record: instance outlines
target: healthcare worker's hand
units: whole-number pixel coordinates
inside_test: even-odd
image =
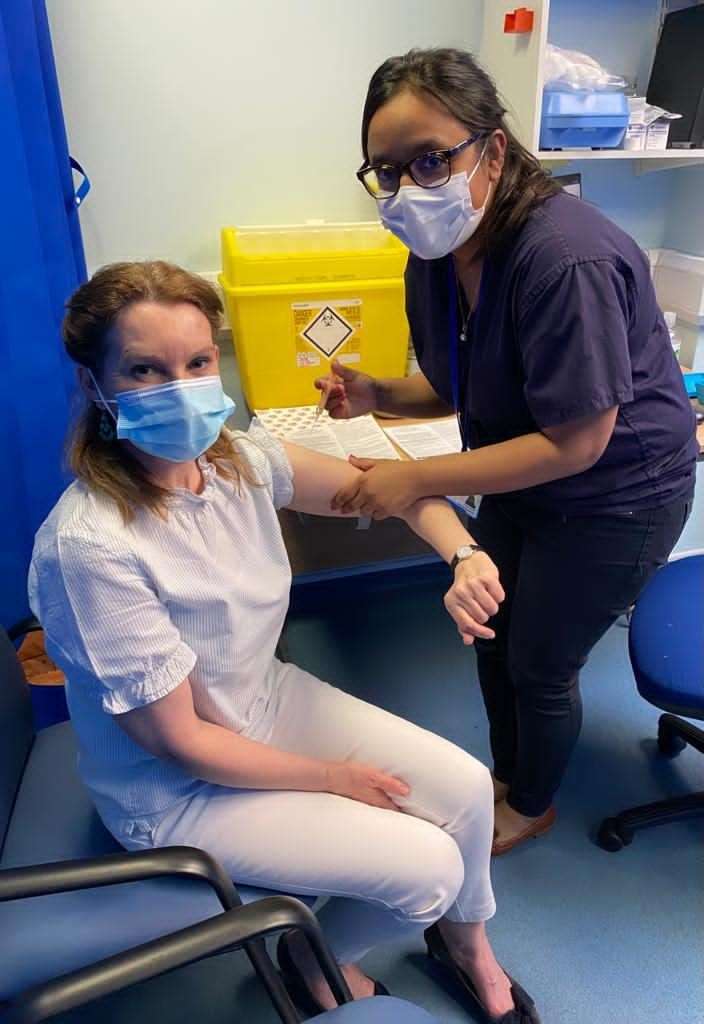
[[[390,810],[400,810],[399,806],[394,802],[393,797],[404,797],[409,795],[410,789],[406,783],[395,777],[387,774],[372,766],[352,761],[330,762],[327,767],[328,785],[328,792],[343,796],[374,806]]]
[[[444,603],[448,612],[455,622],[465,645],[473,644],[475,638],[493,639],[496,633],[485,624],[498,612],[500,603],[505,599],[505,593],[499,579],[498,569],[489,556],[483,552],[477,552],[469,558],[459,562],[455,571],[455,581],[445,596]]]
[[[349,485],[338,492],[331,503],[332,510],[347,514],[358,512],[361,515],[368,515],[377,520],[400,515],[408,509],[419,497],[417,464],[411,461],[361,459],[350,455],[349,462],[364,473]]]
[[[354,370],[334,360],[332,364],[330,376],[316,379],[314,387],[327,393],[326,408],[332,418],[339,419],[353,418],[373,412],[377,405],[377,398],[375,381],[371,376]]]

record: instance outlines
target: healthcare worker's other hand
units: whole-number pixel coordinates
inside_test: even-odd
[[[399,806],[394,802],[393,797],[407,797],[410,792],[409,786],[401,780],[383,772],[373,766],[352,761],[331,762],[327,765],[328,791],[337,795],[344,796],[374,806],[390,810],[400,810]]]
[[[446,609],[455,622],[465,645],[473,644],[475,637],[492,640],[496,633],[485,624],[498,612],[500,603],[505,599],[505,593],[499,579],[498,569],[489,556],[483,552],[476,552],[472,557],[459,562],[456,569],[454,582],[444,599]]]
[[[331,504],[332,510],[347,514],[358,513],[362,515],[368,515],[377,520],[384,519],[391,516],[400,516],[419,498],[418,487],[418,476],[416,464],[410,461],[360,459],[351,455],[349,461],[354,467],[363,471],[363,475],[337,493]]]
[[[353,370],[334,359],[330,376],[319,378],[315,381],[315,387],[321,391],[327,391],[326,408],[332,418],[339,419],[353,418],[373,412],[377,406],[376,384],[372,376]]]

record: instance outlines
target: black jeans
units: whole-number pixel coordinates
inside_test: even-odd
[[[489,720],[495,778],[509,784],[508,802],[515,810],[530,817],[546,812],[559,786],[580,730],[582,714],[578,675],[591,650],[618,616],[633,604],[651,575],[667,560],[684,527],[691,508],[691,500],[680,500],[651,511],[571,517],[532,508],[519,498],[492,496],[483,499],[474,533],[498,567],[507,598],[490,624],[497,631],[494,641],[476,641],[480,684]]]

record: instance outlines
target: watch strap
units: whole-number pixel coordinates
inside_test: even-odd
[[[474,544],[470,544],[462,546],[471,549],[471,554],[461,557],[457,554],[454,555],[450,563],[450,568],[453,574],[460,562],[472,557],[474,554],[485,551],[480,545]]]

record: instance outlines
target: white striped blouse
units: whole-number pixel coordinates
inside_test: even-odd
[[[262,486],[224,481],[205,460],[200,460],[205,482],[201,494],[175,490],[166,519],[142,509],[132,524],[125,526],[114,503],[76,481],[66,491],[37,533],[29,576],[30,605],[44,628],[48,653],[66,675],[68,706],[79,743],[79,770],[106,825],[113,830],[128,821],[149,820],[198,791],[203,783],[188,776],[173,762],[154,757],[132,741],[112,717],[162,698],[189,676],[198,715],[208,720],[249,736],[265,735],[277,675],[274,652],[288,606],[291,572],[275,509],[290,503],[293,495],[292,470],[281,445],[255,421],[248,434],[235,433],[232,440]]]

